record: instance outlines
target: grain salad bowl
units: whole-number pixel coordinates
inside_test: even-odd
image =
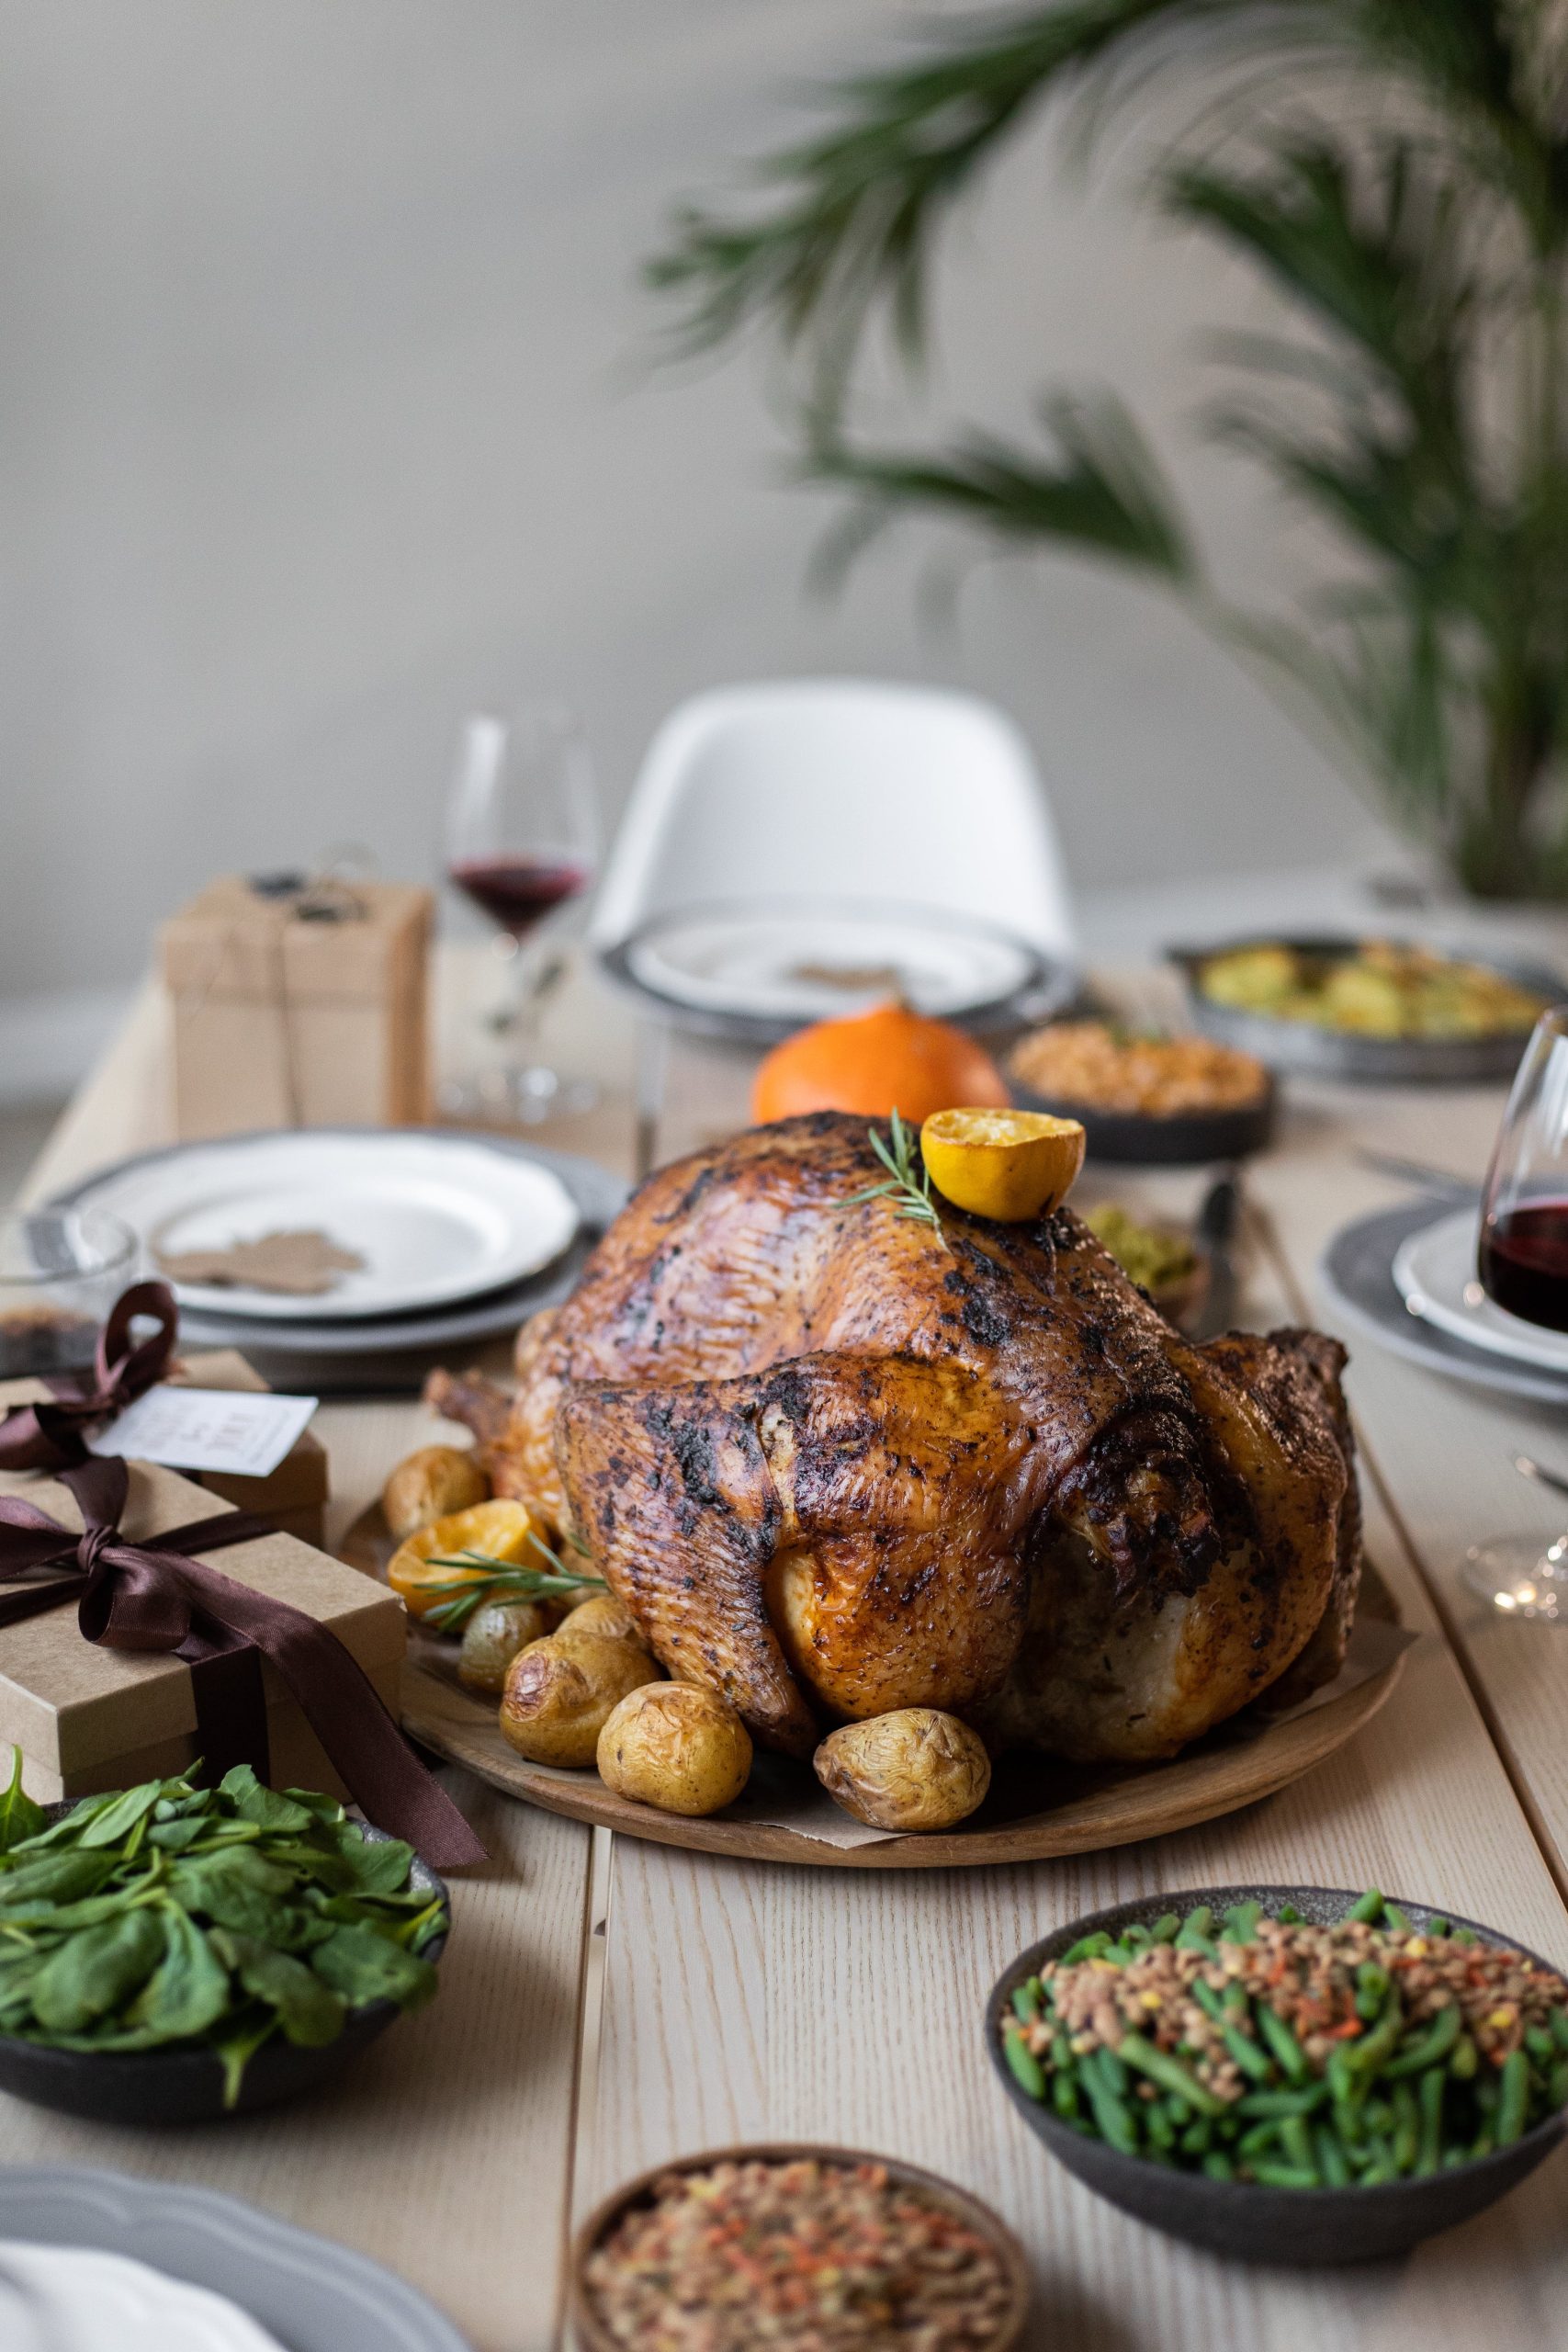
[[[893,2185],[907,2188],[953,2217],[982,2239],[995,2258],[1005,2282],[1005,2306],[984,2346],[984,2352],[1019,2352],[1031,2312],[1032,2285],[1026,2256],[1018,2238],[987,2205],[961,2188],[922,2169],[890,2157],[827,2144],[791,2142],[746,2143],[675,2158],[625,2182],[592,2212],[575,2237],[570,2266],[571,2317],[581,2352],[626,2352],[627,2338],[613,2331],[602,2315],[588,2276],[591,2256],[615,2227],[639,2206],[651,2207],[661,2185],[671,2177],[705,2172],[720,2164],[784,2164],[805,2160],[842,2170],[867,2164],[880,2166]]]
[[[1510,2144],[1444,2170],[1363,2187],[1274,2187],[1252,2181],[1217,2178],[1119,2149],[1068,2122],[1016,2080],[1003,2049],[1004,2021],[1012,2016],[1013,1993],[1083,1939],[1101,1930],[1112,1937],[1207,1905],[1217,1916],[1235,1906],[1257,1902],[1267,1916],[1292,1905],[1303,1924],[1330,1927],[1342,1921],[1360,1898],[1360,1891],[1280,1885],[1235,1885],[1152,1895],[1075,1920],[1028,1949],[1004,1973],[991,1992],[984,2021],[987,2050],[1004,2091],[1025,2123],[1079,2180],[1123,2211],[1162,2231],[1237,2259],[1287,2266],[1343,2265],[1393,2256],[1485,2210],[1523,2180],[1558,2146],[1568,2120],[1562,2111],[1551,2112]],[[1450,1928],[1468,1930],[1481,1945],[1513,1951],[1544,1969],[1552,1966],[1515,1940],[1474,1921],[1443,1914]],[[1397,1906],[1418,1933],[1440,1919],[1437,1908],[1400,1900]]]

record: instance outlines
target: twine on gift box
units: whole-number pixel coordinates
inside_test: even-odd
[[[419,1761],[358,1663],[327,1626],[270,1593],[256,1591],[192,1555],[273,1532],[261,1515],[226,1511],[143,1540],[127,1539],[119,1529],[130,1485],[125,1461],[88,1453],[84,1432],[149,1387],[167,1371],[178,1323],[174,1294],[165,1283],[135,1284],[118,1303],[101,1333],[93,1374],[51,1376],[51,1400],[15,1407],[0,1421],[0,1470],[53,1470],[79,1505],[84,1526],[73,1532],[20,1494],[0,1495],[0,1628],[75,1600],[83,1637],[116,1648],[175,1656],[190,1667],[197,1742],[209,1776],[248,1761],[265,1781],[270,1776],[262,1658],[277,1672],[367,1820],[401,1837],[437,1867],[481,1861],[486,1851],[456,1805]],[[132,1344],[131,1323],[143,1315],[154,1319],[154,1334]]]

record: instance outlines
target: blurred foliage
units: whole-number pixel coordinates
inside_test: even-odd
[[[758,164],[750,184],[722,207],[685,209],[649,275],[680,303],[684,347],[709,348],[760,326],[804,360],[803,470],[851,492],[840,555],[909,509],[946,513],[1007,541],[1053,543],[1115,560],[1164,588],[1331,725],[1397,818],[1479,895],[1568,897],[1568,437],[1562,381],[1568,235],[1568,10],[1551,0],[1054,0],[1010,17],[967,18],[931,36],[898,63],[839,83],[823,98],[823,128]],[[912,363],[926,344],[928,279],[942,223],[1000,147],[1059,97],[1086,142],[1118,110],[1168,107],[1184,74],[1196,100],[1184,130],[1159,142],[1152,194],[1165,212],[1243,254],[1293,310],[1299,330],[1220,339],[1235,388],[1208,415],[1211,432],[1261,464],[1345,546],[1346,573],[1284,618],[1262,619],[1225,600],[1208,577],[1170,485],[1132,416],[1111,394],[1054,391],[1040,401],[1040,445],[1015,447],[976,430],[929,455],[867,447],[852,427],[857,368],[872,331],[885,322]]]

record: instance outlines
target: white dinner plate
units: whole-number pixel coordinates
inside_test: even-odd
[[[923,1013],[955,1018],[1011,997],[1037,978],[1042,960],[1026,944],[980,923],[948,912],[827,900],[693,908],[659,918],[626,944],[627,976],[657,997],[696,1012],[797,1023],[852,1012],[898,995]]]
[[[1397,1250],[1393,1261],[1393,1280],[1411,1313],[1477,1348],[1554,1371],[1568,1373],[1568,1336],[1526,1321],[1499,1307],[1482,1289],[1475,1271],[1479,1226],[1477,1210],[1466,1206],[1409,1236]]]
[[[195,1312],[276,1322],[333,1321],[406,1314],[481,1295],[536,1273],[569,1249],[580,1221],[570,1193],[553,1171],[531,1159],[500,1153],[458,1135],[343,1129],[240,1136],[178,1148],[108,1173],[76,1192],[79,1203],[114,1211],[138,1234],[153,1272],[161,1256],[229,1245],[276,1232],[316,1229],[365,1261],[324,1292],[301,1297],[235,1286],[176,1283],[179,1304]]]

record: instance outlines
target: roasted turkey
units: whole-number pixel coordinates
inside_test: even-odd
[[[477,1430],[499,1492],[525,1498],[580,1539],[671,1673],[723,1691],[763,1743],[805,1756],[832,1723],[922,1704],[964,1716],[997,1747],[1023,1743],[1080,1759],[1164,1758],[1262,1694],[1283,1703],[1335,1675],[1342,1659],[1359,1574],[1359,1514],[1337,1342],[1306,1330],[1231,1335],[1202,1348],[1183,1340],[1069,1210],[1023,1226],[994,1223],[942,1204],[941,1227],[901,1214],[897,1196],[863,1197],[882,1175],[863,1119],[826,1113],[751,1130],[660,1170],[643,1184],[595,1250],[573,1295],[524,1327],[514,1396],[478,1380],[434,1375],[432,1401]]]

